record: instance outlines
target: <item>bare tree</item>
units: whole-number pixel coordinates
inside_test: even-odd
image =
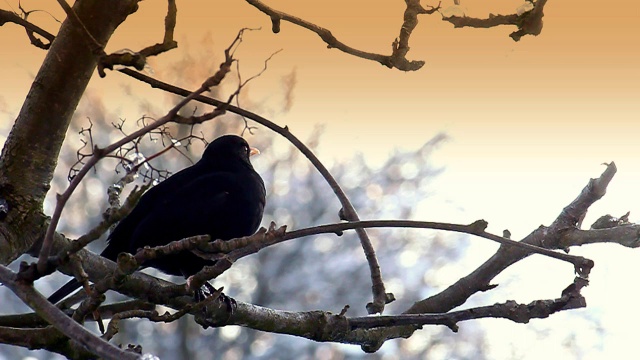
[[[638,247],[638,227],[626,218],[602,217],[589,231],[579,229],[588,207],[603,196],[617,169],[612,161],[598,179],[591,179],[575,200],[566,206],[551,225],[538,228],[519,242],[511,240],[507,231],[502,236],[485,232],[487,224],[483,219],[467,224],[401,220],[360,220],[352,201],[326,166],[290,130],[239,106],[237,99],[245,84],[253,78],[239,79],[235,91],[221,99],[203,95],[222,84],[236,68],[235,50],[242,40],[243,29],[224,51],[224,57],[217,71],[201,81],[202,85],[193,92],[152,78],[131,68],[143,70],[147,59],[178,48],[174,37],[177,9],[175,0],[168,0],[163,41],[136,51],[105,52],[105,47],[114,31],[138,8],[138,0],[109,1],[80,0],[71,7],[63,0],[57,1],[68,15],[55,35],[26,20],[29,12],[0,11],[0,24],[10,22],[23,26],[31,43],[48,52],[4,146],[0,160],[0,261],[0,281],[37,314],[0,317],[0,342],[32,349],[45,349],[71,358],[92,357],[131,359],[140,357],[140,348],[123,349],[110,342],[123,319],[142,318],[155,322],[172,322],[190,313],[202,328],[238,325],[266,332],[288,334],[316,341],[357,344],[366,352],[375,352],[389,339],[408,338],[425,325],[444,325],[455,332],[460,321],[491,317],[525,323],[534,318],[545,318],[556,312],[587,306],[580,291],[587,283],[594,261],[568,254],[569,247],[598,242],[614,242],[629,247]],[[334,215],[342,221],[292,230],[273,224],[251,236],[224,242],[203,236],[184,239],[162,247],[142,249],[134,255],[120,255],[117,265],[83,249],[129,212],[146,187],[134,189],[121,206],[122,189],[131,181],[130,177],[148,164],[148,160],[199,136],[187,131],[185,136],[171,138],[163,128],[169,124],[182,124],[188,128],[230,112],[241,116],[244,129],[250,132],[256,123],[287,139],[318,171],[338,199]],[[237,301],[232,312],[210,298],[195,303],[192,293],[207,281],[216,278],[239,259],[273,245],[319,234],[339,234],[352,230],[358,235],[368,267],[372,298],[366,306],[367,313],[381,316],[351,316],[347,305],[338,314],[325,311],[283,311]],[[468,234],[502,244],[499,250],[481,266],[440,293],[413,303],[400,314],[383,316],[385,306],[396,298],[386,290],[379,258],[366,229],[391,227],[428,229]],[[121,65],[116,76],[126,75],[182,98],[159,119],[141,121],[139,128],[123,137],[104,147],[93,144],[78,153],[78,164],[72,170],[67,188],[57,196],[55,208],[50,218],[44,214],[42,208],[72,116],[95,69],[102,78]],[[542,299],[524,305],[513,301],[454,311],[475,293],[493,290],[492,279],[508,267],[534,253],[571,264],[577,276],[555,299]],[[277,33],[283,20],[317,33],[329,47],[403,71],[418,71],[425,62],[407,59],[410,37],[421,16],[440,16],[441,4],[424,7],[418,0],[407,0],[398,37],[392,42],[390,55],[376,54],[348,46],[320,26],[257,1],[246,1],[270,18],[273,31]],[[115,158],[125,175],[108,192],[110,202],[103,221],[74,242],[54,230],[63,217],[67,201],[90,171],[105,158]],[[136,271],[145,260],[171,252],[185,249],[218,259],[216,265],[202,270],[185,284],[174,284]],[[485,19],[443,15],[443,19],[455,25],[483,28],[510,24],[518,28],[511,36],[517,42],[522,36],[540,34],[545,0],[529,1],[514,14],[492,15]],[[84,284],[86,295],[75,311],[50,305],[33,286],[34,281],[58,271],[74,276]],[[169,142],[153,156],[145,159],[128,156],[138,154],[141,138],[154,135]],[[136,300],[103,306],[104,292],[112,289]],[[5,266],[27,252],[39,258],[35,263],[22,263],[17,273]],[[186,115],[182,109],[195,101],[212,109]],[[101,337],[82,325],[91,316],[100,325]],[[149,185],[163,173],[150,168]],[[156,308],[158,304],[176,310],[162,314]],[[103,319],[110,319],[106,328],[101,327]]]

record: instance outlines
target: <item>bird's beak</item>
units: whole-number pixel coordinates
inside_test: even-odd
[[[251,147],[250,148],[250,156],[256,155],[261,153],[260,152],[257,148]]]

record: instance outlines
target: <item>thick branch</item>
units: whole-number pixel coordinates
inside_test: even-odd
[[[640,247],[640,225],[636,224],[603,229],[593,229],[589,230],[571,229],[568,230],[559,241],[559,246],[563,248],[567,248],[571,246],[578,246],[587,244],[602,243],[616,243],[629,248],[636,248]]]
[[[76,355],[81,347],[72,347],[66,336],[53,327],[49,326],[45,328],[30,328],[0,327],[0,343],[15,346],[19,346],[30,349],[45,349],[49,351],[59,353],[68,357],[72,354]],[[85,351],[84,355],[86,356],[91,354]]]
[[[377,341],[378,330],[389,328],[393,329],[403,324],[414,331],[423,325],[432,324],[446,325],[456,332],[458,322],[468,320],[482,318],[504,318],[520,323],[525,323],[534,318],[545,318],[559,311],[585,307],[585,300],[580,294],[580,289],[586,285],[586,281],[576,277],[576,281],[565,290],[560,298],[552,300],[539,300],[525,305],[510,301],[505,303],[463,310],[444,314],[428,314],[348,318],[344,316],[345,309],[338,315],[323,311],[291,312],[270,309],[238,302],[236,312],[223,321],[196,316],[196,321],[206,326],[240,325],[267,332],[293,335],[324,342],[337,342],[362,345],[366,349],[376,350],[370,346]],[[396,333],[394,337],[406,337],[406,334]]]

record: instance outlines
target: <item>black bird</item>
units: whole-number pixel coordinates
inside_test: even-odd
[[[178,172],[147,191],[130,214],[119,223],[108,238],[108,245],[100,255],[114,261],[119,253],[124,252],[134,253],[144,246],[159,246],[191,236],[208,234],[212,240],[221,239],[226,240],[253,234],[257,229],[262,219],[266,193],[263,181],[253,168],[248,158],[258,151],[249,146],[243,138],[233,135],[226,135],[216,139],[207,146],[201,159],[195,164]],[[156,268],[168,274],[187,277],[196,273],[205,266],[213,265],[215,261],[205,260],[188,251],[185,251],[146,262],[143,266]],[[80,284],[76,279],[72,279],[48,298],[49,302],[56,303],[78,288]]]

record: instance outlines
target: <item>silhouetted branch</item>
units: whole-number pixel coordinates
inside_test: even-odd
[[[421,313],[443,313],[463,304],[474,293],[484,291],[496,287],[489,282],[506,268],[531,254],[527,251],[516,247],[502,245],[494,255],[470,274],[460,279],[443,291],[426,299],[417,302],[405,312],[410,314]],[[576,226],[590,205],[604,195],[606,187],[616,171],[615,164],[611,162],[599,178],[591,180],[575,200],[565,208],[552,224],[548,227],[541,226],[526,237],[520,242],[550,249],[566,249],[566,245],[562,240],[563,236],[569,231]],[[593,264],[592,260],[588,260],[582,265],[576,264],[575,270],[581,278],[587,279]],[[371,351],[380,347],[389,336],[395,337],[397,332],[412,332],[411,328],[397,330],[390,334],[380,333],[380,338],[378,342],[372,345]]]
[[[113,70],[115,65],[131,66],[138,70],[143,70],[146,64],[146,59],[151,56],[155,56],[173,49],[177,48],[178,44],[174,39],[174,32],[176,24],[177,12],[177,8],[175,0],[167,0],[168,4],[167,13],[165,17],[164,32],[163,42],[146,47],[137,52],[123,50],[101,57],[98,67],[98,72],[101,77],[106,76],[105,69]]]
[[[547,0],[527,0],[532,5],[532,9],[520,13],[504,15],[499,15],[489,14],[489,18],[475,18],[464,16],[457,16],[443,17],[443,21],[451,22],[456,28],[461,27],[488,28],[504,25],[515,25],[519,29],[509,35],[514,41],[519,41],[522,36],[529,35],[537,36],[541,33],[543,25],[542,17],[544,16],[543,10]]]
[[[415,71],[420,69],[424,65],[424,61],[410,61],[405,58],[409,50],[408,41],[410,36],[418,21],[416,17],[420,14],[432,14],[437,11],[440,7],[432,7],[427,10],[421,6],[419,0],[406,0],[407,6],[404,15],[404,21],[400,33],[400,40],[394,41],[391,55],[384,55],[362,51],[349,46],[338,40],[328,29],[321,27],[306,20],[272,8],[258,0],[247,0],[247,2],[262,12],[269,16],[272,22],[272,31],[277,34],[280,30],[280,24],[281,20],[287,21],[316,33],[330,48],[336,48],[348,54],[365,59],[376,61],[385,66],[391,68],[396,68],[403,71]]]
[[[8,22],[14,23],[24,27],[31,42],[35,46],[42,49],[47,50],[50,46],[55,36],[43,29],[12,12],[0,9],[0,26],[1,26]],[[32,35],[35,33],[39,35],[49,41],[49,43],[45,44],[39,39]]]
[[[177,47],[177,43],[174,39],[174,32],[176,24],[177,12],[177,8],[175,0],[167,0],[168,4],[167,14],[165,17],[164,28],[165,34],[164,32],[163,42],[147,47],[138,52],[145,57],[154,56],[170,50]]]
[[[86,36],[87,40],[91,45],[93,52],[99,56],[98,71],[100,77],[106,76],[104,69],[108,69],[112,70],[115,65],[131,66],[139,70],[143,70],[146,64],[146,58],[150,56],[155,56],[173,49],[177,47],[177,42],[173,39],[177,15],[177,8],[175,0],[168,0],[168,8],[165,21],[163,42],[146,47],[137,52],[123,50],[107,55],[104,51],[104,46],[99,43],[91,34],[86,27],[80,20],[65,0],[57,0],[68,16],[82,29]],[[0,10],[0,27],[6,22],[13,22],[26,28],[30,41],[34,46],[47,50],[55,37],[56,36],[8,11]],[[44,44],[31,34],[36,33],[49,41],[49,44]]]
[[[269,309],[254,305],[238,302],[236,311],[225,320],[196,316],[196,321],[205,327],[211,326],[240,325],[267,332],[287,334],[322,342],[336,342],[361,345],[365,351],[371,352],[378,349],[370,345],[377,343],[380,330],[392,335],[388,339],[409,336],[424,325],[444,325],[457,332],[457,323],[461,321],[482,318],[504,318],[519,323],[525,323],[534,318],[545,318],[560,311],[584,307],[586,303],[580,292],[587,282],[577,277],[574,282],[563,291],[561,298],[550,300],[538,300],[526,305],[510,301],[500,304],[469,309],[443,314],[427,314],[384,316],[374,316],[350,318],[345,316],[347,307],[339,314],[321,311],[292,312]],[[397,328],[410,329],[410,333],[392,333]]]

